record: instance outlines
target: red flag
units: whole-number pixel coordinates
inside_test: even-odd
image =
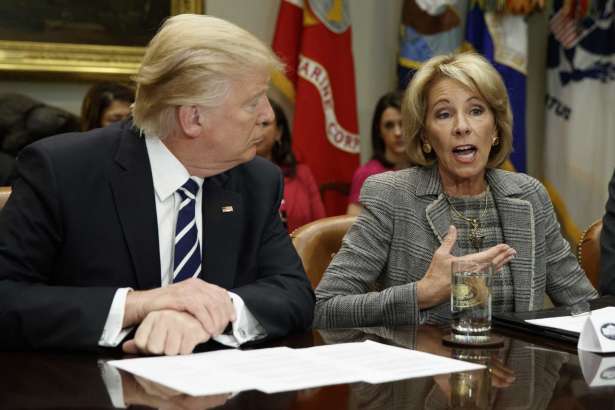
[[[347,196],[341,192],[349,187],[353,172],[358,167],[360,143],[358,132],[354,68],[351,44],[351,31],[347,3],[343,0],[326,1],[322,0],[282,0],[273,41],[273,49],[287,65],[286,76],[274,76],[272,83],[289,98],[295,101],[295,111],[293,129],[293,149],[299,160],[310,167],[321,189],[325,188],[323,199],[328,216],[346,213]]]

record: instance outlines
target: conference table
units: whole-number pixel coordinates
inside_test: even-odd
[[[615,409],[615,386],[592,387],[596,380],[615,378],[615,360],[615,356],[590,355],[590,369],[602,368],[599,375],[583,374],[581,362],[588,360],[585,353],[579,355],[574,345],[510,330],[495,330],[504,340],[503,347],[483,349],[445,346],[441,338],[450,330],[431,326],[418,327],[342,329],[315,330],[264,343],[262,347],[284,346],[299,348],[326,344],[370,340],[485,364],[484,370],[424,377],[380,384],[354,383],[279,393],[270,395],[257,391],[248,391],[205,397],[193,397],[175,392],[164,387],[124,372],[116,380],[121,386],[113,386],[114,381],[108,379],[105,361],[125,357],[119,352],[101,351],[97,353],[69,352],[0,352],[0,409],[111,409],[116,407],[171,409],[201,409],[212,408],[235,409],[445,409]]]

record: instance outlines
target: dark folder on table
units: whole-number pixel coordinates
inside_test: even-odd
[[[570,308],[566,306],[560,306],[554,308],[537,311],[513,313],[515,312],[499,313],[493,314],[492,322],[494,327],[538,335],[565,342],[578,343],[579,333],[536,325],[526,322],[526,320],[570,315]],[[598,309],[609,306],[615,306],[615,296],[607,295],[590,301],[590,306],[592,310]]]

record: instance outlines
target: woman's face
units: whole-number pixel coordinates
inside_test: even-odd
[[[437,156],[437,162],[442,181],[444,186],[464,184],[482,183],[491,148],[497,136],[494,116],[490,108],[481,96],[454,80],[445,78],[437,81],[428,92],[424,139],[432,146]]]
[[[279,129],[275,120],[263,122],[262,129],[263,134],[261,142],[257,144],[256,149],[256,154],[267,159],[271,159],[271,155],[273,146],[275,142],[280,140],[281,136],[281,130]]]
[[[385,145],[385,150],[396,156],[405,153],[406,146],[402,138],[401,123],[402,118],[400,110],[394,107],[389,107],[384,110],[380,119],[380,132]]]
[[[129,116],[130,112],[130,103],[126,101],[117,100],[113,100],[109,106],[103,112],[101,116],[101,127],[105,127],[111,124],[122,120]]]

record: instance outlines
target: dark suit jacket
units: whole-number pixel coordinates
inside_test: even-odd
[[[599,287],[601,294],[608,294],[615,295],[615,171],[608,186],[609,196],[606,205],[605,214],[603,218],[603,225],[600,240],[601,247]]]
[[[65,134],[39,141],[23,150],[18,160],[19,179],[14,183],[12,196],[0,214],[0,348],[96,348],[115,292],[117,288],[151,289],[161,285],[160,263],[156,212],[152,176],[144,140],[128,121],[113,126],[84,133]],[[278,212],[284,186],[279,169],[266,160],[256,158],[222,174],[206,179],[203,193],[203,268],[202,279],[233,291],[240,296],[271,338],[309,327],[312,321],[314,296],[300,261],[281,222]],[[233,206],[233,213],[222,213],[221,207]]]
[[[15,158],[3,152],[0,152],[0,186],[10,186],[14,178],[15,169]]]

